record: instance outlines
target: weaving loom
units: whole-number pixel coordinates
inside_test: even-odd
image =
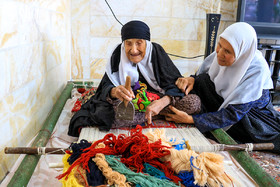
[[[165,139],[175,144],[180,145],[180,149],[187,148],[182,146],[185,143],[181,143],[186,141],[193,151],[194,150],[200,153],[204,152],[205,150],[210,151],[215,151],[216,147],[208,141],[198,129],[194,127],[190,127],[186,128],[143,128],[143,135],[149,132],[153,132],[157,130],[163,131],[165,135]],[[234,178],[233,185],[236,186],[255,186],[254,180],[248,180],[246,172],[240,168],[236,168],[236,163],[238,166],[238,163],[232,161],[228,154],[224,152],[220,152],[221,155],[225,157],[224,164],[225,171],[227,175],[229,175]],[[92,142],[102,139],[106,134],[111,133],[117,136],[120,134],[124,134],[129,135],[129,129],[123,130],[125,129],[111,129],[109,132],[99,131],[99,129],[95,127],[86,127],[81,130],[80,135],[78,141],[85,140]],[[246,176],[244,179],[244,175]]]
[[[169,140],[173,142],[181,143],[182,146],[182,141],[187,141],[192,150],[196,151],[197,152],[206,152],[204,151],[212,152],[216,152],[215,149],[216,147],[208,141],[198,129],[194,127],[189,127],[191,128],[162,128],[165,132],[167,140]],[[94,127],[86,127],[81,130],[80,135],[78,141],[79,142],[83,139],[84,139],[90,142],[94,142],[95,141],[103,138],[108,132],[101,131],[100,132],[98,128]],[[120,134],[127,134],[127,136],[129,132],[128,130],[116,129],[111,129],[110,132],[111,133],[115,134],[116,136]],[[145,134],[150,131],[151,131],[156,128],[144,128],[143,130],[143,134]]]
[[[71,142],[78,142],[82,139],[86,139],[90,141],[97,140],[103,138],[105,134],[109,133],[113,133],[116,135],[123,133],[128,135],[129,131],[128,130],[112,129],[108,132],[102,132],[95,128],[83,128],[80,135],[79,139],[67,136],[67,131],[70,119],[71,119],[71,111],[79,95],[76,95],[75,88],[72,92],[72,98],[67,101],[64,107],[57,123],[55,127],[54,132],[46,147],[62,147],[67,148]],[[51,186],[57,186],[62,185],[55,177],[62,173],[62,169],[49,168],[50,163],[61,163],[62,157],[61,155],[43,155],[39,162],[37,167],[34,173],[29,182],[28,186],[42,186],[46,185]],[[179,144],[184,138],[193,149],[198,145],[204,147],[211,147],[211,143],[195,128],[160,128],[165,130],[166,139],[172,141],[177,141]],[[225,172],[233,178],[238,179],[234,182],[234,186],[257,186],[256,184],[235,160],[226,152],[219,152],[224,158],[224,162]],[[153,131],[157,128],[143,128],[143,134],[144,134],[150,131]]]

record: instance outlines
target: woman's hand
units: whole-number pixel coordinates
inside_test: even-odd
[[[175,83],[179,89],[187,95],[188,95],[188,94],[193,88],[195,80],[193,77],[181,77],[180,79],[179,77]]]
[[[131,101],[134,97],[135,98],[133,91],[131,90],[132,89],[128,90],[122,85],[115,87],[111,89],[110,94],[111,98],[116,98],[122,101],[127,100],[127,101]]]
[[[171,113],[163,114],[165,115],[165,119],[168,121],[174,121],[176,123],[187,123],[189,124],[194,123],[193,118],[190,114],[189,116],[186,112],[181,111],[170,105],[169,108],[174,114],[169,114]]]
[[[145,119],[147,119],[148,124],[151,124],[152,122],[152,116],[158,115],[160,111],[170,103],[171,99],[169,96],[165,96],[161,98],[161,99],[153,101],[152,103],[147,106],[145,114]]]

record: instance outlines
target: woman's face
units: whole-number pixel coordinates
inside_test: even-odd
[[[220,38],[220,39],[217,46],[216,50],[218,63],[220,66],[230,66],[234,63],[235,59],[235,55],[234,50],[231,45],[228,41],[222,38]]]
[[[128,39],[124,41],[125,49],[126,56],[127,56],[130,61],[136,64],[142,60],[144,58],[146,50],[146,41],[143,39]]]

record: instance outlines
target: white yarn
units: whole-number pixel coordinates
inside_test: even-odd
[[[246,146],[245,151],[248,152],[249,150],[249,152],[253,151],[253,143],[246,143]]]
[[[38,155],[45,155],[46,153],[45,154],[46,147],[38,147],[37,150]]]

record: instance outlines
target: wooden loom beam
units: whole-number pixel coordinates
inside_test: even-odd
[[[57,148],[37,147],[5,147],[4,151],[6,155],[7,154],[33,154],[37,155],[54,154],[65,154],[66,151],[71,151],[71,149],[67,148]],[[248,146],[245,144],[236,144],[230,145],[220,144],[216,144],[221,148],[215,151],[230,151],[235,150],[235,151],[239,150],[243,150],[243,151],[248,149]],[[271,150],[274,148],[274,144],[270,143],[260,143],[258,144],[252,144],[252,150]],[[208,150],[211,152],[213,151]]]
[[[41,130],[32,145],[32,147],[44,147],[48,141],[54,128],[64,106],[68,98],[70,98],[73,85],[71,81],[66,86],[59,98],[55,104],[50,114],[47,118]],[[274,179],[260,167],[256,161],[251,158],[249,154],[244,151],[228,151],[239,163],[252,178],[261,186],[279,186],[279,183]],[[27,186],[28,183],[35,169],[40,158],[40,155],[26,155],[15,173],[13,177],[7,187],[17,187]],[[225,144],[237,144],[226,132],[221,129],[217,129],[211,132],[220,143]]]
[[[31,147],[42,147],[46,145],[56,124],[66,102],[70,97],[73,86],[73,82],[68,82],[68,83],[62,92],[60,96],[55,104],[52,109],[51,112],[45,121],[42,128],[41,129],[38,134]],[[8,185],[8,187],[18,187],[27,186],[28,183],[36,167],[41,155],[26,155],[22,161]]]

